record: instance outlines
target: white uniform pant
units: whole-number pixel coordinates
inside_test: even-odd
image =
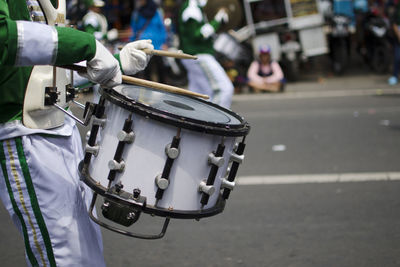
[[[102,248],[101,232],[97,224],[91,221],[87,213],[92,194],[89,188],[79,180],[77,167],[83,155],[80,137],[78,129],[75,125],[72,136],[66,137],[33,134],[0,141],[0,160],[2,169],[0,176],[0,196],[13,221],[23,236],[25,247],[25,253],[28,265],[33,266],[105,266]]]
[[[230,108],[233,93],[234,89],[232,84],[225,71],[212,55],[206,54],[197,54],[198,60],[193,60],[187,59],[181,61],[187,70],[189,83],[188,88],[191,91],[209,95],[212,102],[226,108]]]

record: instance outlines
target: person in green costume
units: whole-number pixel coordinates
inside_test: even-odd
[[[107,19],[102,13],[102,9],[105,5],[104,1],[100,0],[94,0],[89,7],[89,12],[84,16],[82,20],[83,26],[84,31],[90,33],[94,35],[96,39],[104,44],[107,41],[115,41],[118,37],[118,31],[115,29],[108,30],[108,24]]]
[[[79,132],[74,120],[67,116],[63,119],[62,125],[39,128],[25,126],[24,105],[33,99],[24,99],[28,90],[35,90],[33,82],[37,76],[35,65],[62,65],[71,64],[87,60],[87,73],[82,74],[92,81],[108,87],[112,87],[121,83],[121,73],[133,74],[145,68],[149,58],[141,49],[145,48],[152,49],[151,42],[145,40],[127,44],[115,58],[93,35],[69,27],[51,26],[46,24],[55,18],[56,25],[64,24],[65,15],[54,9],[65,4],[62,0],[0,0],[0,191],[0,197],[24,241],[27,266],[105,266],[102,248],[102,241],[99,227],[90,220],[87,211],[92,192],[80,181],[77,167],[83,156],[82,145]],[[55,112],[50,109],[43,109],[39,116],[51,116]]]
[[[234,88],[229,78],[223,68],[214,57],[213,40],[213,36],[222,24],[228,22],[229,18],[225,9],[220,9],[216,14],[213,20],[208,21],[203,12],[203,8],[208,1],[202,0],[186,0],[182,6],[179,15],[178,27],[180,42],[180,49],[184,52],[190,54],[197,55],[198,60],[181,60],[188,73],[188,90],[209,95],[212,102],[220,105],[226,108],[230,108]]]

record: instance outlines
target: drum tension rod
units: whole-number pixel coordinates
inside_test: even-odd
[[[234,183],[235,178],[237,174],[237,173],[240,163],[239,161],[233,161],[228,175],[227,181],[230,183]],[[245,138],[247,137],[243,137],[242,141],[239,143],[235,154],[238,156],[243,156],[244,150],[246,145],[245,142]],[[228,199],[231,191],[232,189],[229,188],[225,188],[222,195],[223,199]]]
[[[84,120],[82,120],[77,117],[63,108],[63,107],[55,103],[52,105],[79,123],[83,126],[87,126],[89,124],[91,117],[95,111],[96,107],[96,105],[92,103],[87,102],[85,108],[84,116]]]
[[[130,114],[128,118],[125,121],[122,131],[117,136],[119,141],[117,147],[113,160],[110,160],[108,164],[110,171],[108,177],[109,183],[108,187],[110,187],[112,182],[115,178],[117,172],[121,172],[124,170],[125,164],[122,158],[123,153],[124,149],[126,143],[130,143],[133,142],[133,137],[131,138],[128,137],[133,136],[133,132],[132,125],[133,125],[132,114]]]
[[[164,191],[168,187],[169,183],[169,178],[171,169],[173,165],[174,161],[179,155],[179,150],[180,138],[181,130],[182,129],[178,128],[177,135],[173,137],[171,144],[167,145],[166,149],[167,159],[163,169],[162,174],[157,176],[155,181],[158,188],[155,196],[156,200],[155,206],[157,206],[158,200],[162,199]]]
[[[214,152],[214,157],[209,157],[209,162],[211,165],[210,173],[209,174],[206,182],[204,182],[200,183],[199,191],[203,193],[202,196],[200,203],[202,204],[202,209],[208,203],[209,199],[209,198],[215,191],[214,184],[217,173],[219,169],[223,163],[223,158],[222,158],[225,148],[224,142],[224,138],[220,144],[219,144],[215,153]]]

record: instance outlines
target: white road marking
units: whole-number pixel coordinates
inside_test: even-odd
[[[272,147],[272,151],[277,152],[281,152],[286,150],[286,146],[283,144],[276,144],[278,145],[273,145]]]
[[[381,181],[396,181],[400,180],[400,172],[367,172],[365,173],[348,173],[326,174],[312,174],[290,175],[281,175],[259,176],[242,176],[237,178],[237,184],[242,185],[268,185],[291,184],[321,183],[353,182]]]

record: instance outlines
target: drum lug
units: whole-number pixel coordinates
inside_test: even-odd
[[[104,128],[104,127],[106,123],[106,119],[104,118],[100,118],[94,117],[92,121],[93,126],[94,125],[97,125],[103,128]]]
[[[87,141],[88,143],[91,133],[90,129],[86,134],[86,139],[85,137],[86,141],[86,143]]]
[[[239,143],[237,142],[236,141],[233,147],[233,151],[236,151],[238,149]]]
[[[100,97],[99,104],[95,105],[92,103],[87,102],[83,117],[89,121],[92,116],[93,115],[98,118],[99,118],[103,117],[105,109],[104,105],[105,99],[104,97]],[[87,143],[86,149],[90,146],[94,147],[96,144],[97,135],[99,130],[99,126],[97,125],[92,125],[92,127],[90,131],[90,135],[88,140]],[[88,151],[88,153],[85,153],[84,162],[87,165],[89,165],[91,160],[92,155],[93,154]],[[95,155],[97,155],[98,151],[97,147],[97,151]]]
[[[231,161],[233,161],[229,169],[227,172],[228,175],[226,179],[224,179],[223,179],[222,183],[224,183],[224,180],[230,183],[234,183],[235,177],[236,177],[239,166],[243,161],[244,159],[244,150],[246,146],[245,143],[245,137],[243,137],[242,142],[238,143],[237,147],[235,148],[235,152],[231,152]],[[229,198],[230,193],[232,189],[226,186],[222,194],[222,198],[226,200],[227,199]]]
[[[134,142],[135,136],[134,132],[132,131],[128,133],[126,131],[122,130],[117,134],[118,141],[119,140],[121,142],[129,143],[129,144]]]
[[[107,178],[110,182],[114,181],[117,172],[121,172],[124,171],[125,167],[125,163],[122,158],[126,142],[127,143],[134,140],[133,139],[134,135],[132,130],[132,126],[133,122],[132,119],[132,115],[129,115],[127,119],[126,119],[122,130],[117,134],[117,138],[119,141],[113,159],[109,161],[109,165],[110,171]]]
[[[177,132],[176,136],[174,136],[172,141],[171,143],[166,145],[165,150],[167,157],[164,167],[159,179],[158,180],[156,176],[156,184],[158,187],[155,197],[156,199],[156,207],[158,202],[163,197],[164,191],[168,186],[169,184],[170,174],[173,164],[175,160],[179,155],[180,151],[179,149],[180,139],[181,129],[178,129]]]
[[[220,168],[221,167],[224,165],[225,161],[223,157],[217,157],[213,154],[215,153],[210,153],[208,156],[208,163],[216,166]]]
[[[98,145],[92,146],[91,146],[87,144],[85,148],[85,152],[87,153],[94,154],[92,155],[97,156],[99,151],[99,147]]]
[[[165,151],[166,155],[170,158],[172,159],[176,159],[179,156],[180,152],[179,148],[171,147],[171,143],[167,145],[166,144]]]
[[[164,190],[168,188],[169,184],[169,180],[161,177],[161,174],[160,174],[156,176],[155,181],[156,184],[158,188]]]
[[[201,205],[202,203],[202,208],[208,204],[209,198],[215,191],[215,187],[213,186],[219,169],[224,163],[224,159],[223,156],[225,148],[224,142],[223,138],[222,141],[218,146],[215,152],[209,154],[208,161],[212,163],[209,174],[207,179],[201,182],[200,185],[199,190],[204,193],[200,200]]]
[[[108,162],[108,166],[110,170],[115,170],[121,172],[123,172],[125,168],[125,163],[122,159],[120,162],[117,162],[117,161],[113,159]]]
[[[225,189],[233,190],[235,186],[235,182],[233,181],[228,181],[228,180],[223,178],[222,180],[221,187],[222,188],[227,188]]]
[[[204,180],[200,182],[199,188],[199,192],[205,193],[206,194],[210,196],[214,194],[215,192],[215,187],[212,185],[207,185],[207,180]]]
[[[235,163],[242,164],[244,160],[244,155],[239,155],[234,152],[231,153],[230,161],[237,162]]]

